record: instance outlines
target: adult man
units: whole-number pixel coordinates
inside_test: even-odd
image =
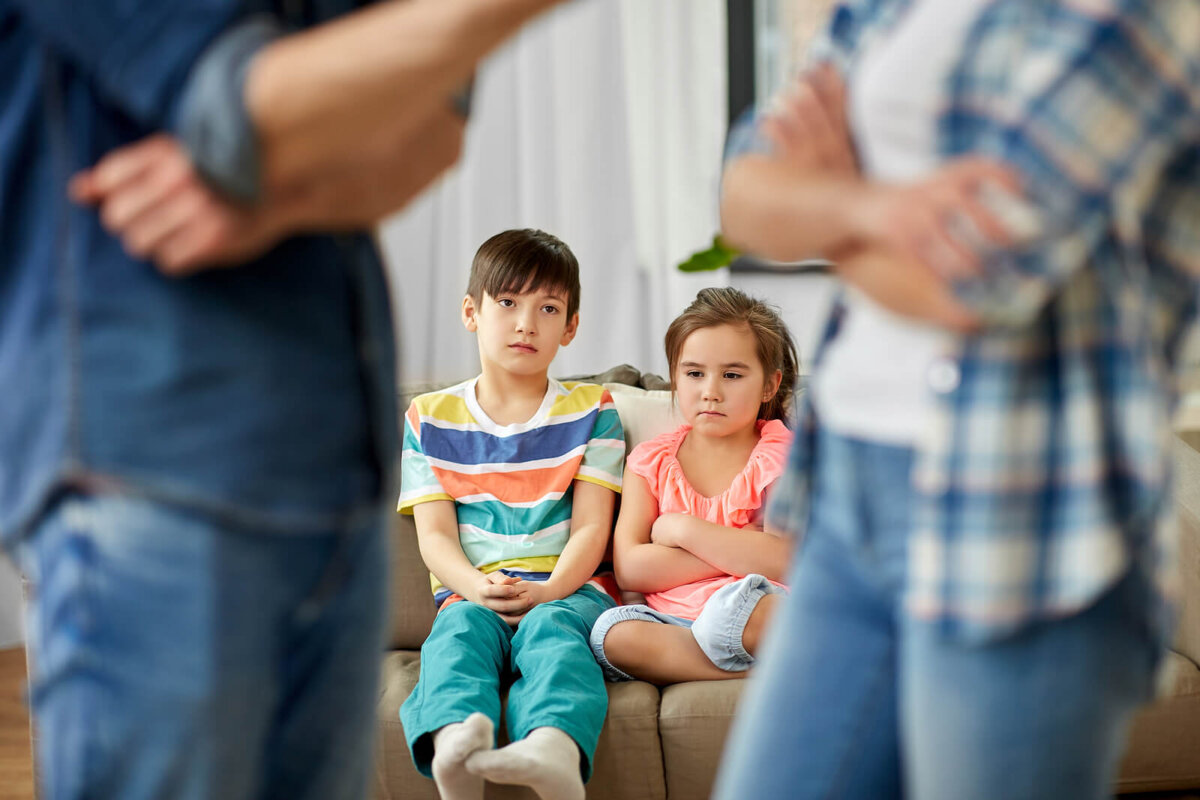
[[[7,393],[0,419],[0,536],[36,587],[26,636],[36,666],[31,698],[39,730],[40,780],[45,797],[358,797],[365,789],[384,604],[382,505],[396,443],[391,325],[382,273],[367,237],[306,235],[321,230],[358,231],[410,198],[457,157],[463,122],[450,101],[480,57],[553,0],[410,0],[357,9],[355,0],[74,3],[56,0],[0,0],[0,381]],[[125,232],[134,220],[158,230],[160,249],[114,238],[102,226]],[[172,278],[130,252],[150,255]]]

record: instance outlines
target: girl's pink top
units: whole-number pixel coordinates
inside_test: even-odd
[[[627,466],[644,479],[658,502],[659,514],[684,513],[721,525],[740,528],[760,520],[767,490],[785,470],[792,434],[780,420],[758,421],[760,438],[742,470],[722,494],[709,497],[699,494],[689,482],[677,457],[678,451],[691,426],[685,424],[673,432],[661,435],[636,446],[627,458]],[[665,591],[646,594],[646,604],[659,612],[694,620],[713,593],[722,587],[738,580],[735,576],[725,575],[678,586]]]

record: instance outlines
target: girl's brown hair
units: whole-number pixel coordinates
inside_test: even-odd
[[[793,338],[776,309],[731,287],[702,289],[691,304],[670,325],[664,338],[672,390],[675,391],[677,367],[684,342],[695,330],[722,325],[745,325],[757,340],[756,353],[767,377],[778,368],[782,376],[778,390],[769,400],[761,404],[758,415],[759,419],[785,419],[796,384],[799,362]]]

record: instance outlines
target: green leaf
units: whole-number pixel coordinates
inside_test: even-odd
[[[688,272],[710,271],[727,266],[740,255],[739,251],[728,246],[718,233],[713,239],[711,247],[694,253],[676,267],[681,271]]]

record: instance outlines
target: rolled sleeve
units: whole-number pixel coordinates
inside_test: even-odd
[[[965,90],[950,107],[942,123],[950,157],[971,153],[990,156],[1014,169],[1022,177],[1024,193],[1037,219],[1016,224],[1031,231],[1027,241],[1011,250],[997,252],[988,258],[983,279],[969,280],[957,287],[959,296],[990,325],[1002,327],[1027,325],[1078,271],[1091,263],[1100,248],[1137,242],[1146,206],[1170,175],[1171,164],[1184,149],[1194,147],[1200,132],[1200,53],[1191,41],[1173,34],[1200,25],[1200,8],[1191,2],[1165,0],[1128,10],[1113,5],[1105,15],[1076,17],[1055,27],[1055,35],[1025,48],[1025,54],[1007,56],[1021,66],[1000,86],[1014,102],[993,96],[989,82],[969,74],[957,76]]]
[[[261,160],[258,140],[245,103],[244,85],[249,68],[254,58],[261,49],[284,34],[282,23],[268,15],[257,15],[239,22],[213,41],[200,57],[188,80],[179,111],[177,132],[198,171],[208,183],[227,195],[242,202],[254,202],[261,194]]]
[[[241,3],[234,0],[124,0],[120,3],[109,0],[12,0],[12,4],[51,51],[92,80],[98,95],[147,129],[170,129],[177,112],[181,92],[200,53],[243,14]]]

